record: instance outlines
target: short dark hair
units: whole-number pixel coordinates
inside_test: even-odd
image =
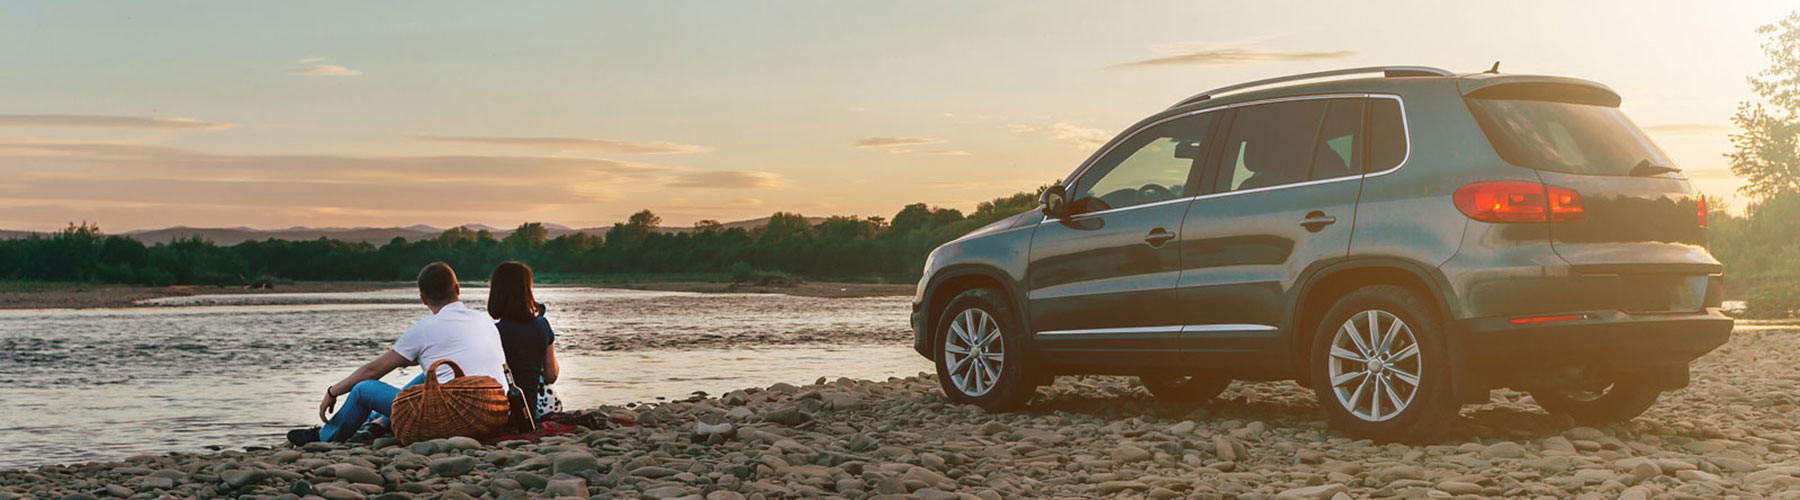
[[[421,296],[425,301],[434,306],[444,305],[454,301],[458,298],[459,288],[457,278],[452,268],[446,263],[440,261],[430,263],[423,267],[418,276],[418,284]]]
[[[497,320],[509,320],[525,322],[532,322],[537,316],[536,303],[533,292],[533,272],[527,265],[516,261],[507,261],[498,265],[491,275],[487,305],[489,316]]]

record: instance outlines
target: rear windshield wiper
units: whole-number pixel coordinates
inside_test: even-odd
[[[1630,170],[1629,175],[1635,177],[1648,177],[1666,173],[1680,172],[1681,170],[1673,167],[1660,165],[1654,165],[1647,159],[1641,161]]]

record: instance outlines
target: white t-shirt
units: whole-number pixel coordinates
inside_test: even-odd
[[[506,388],[504,372],[505,355],[495,322],[486,315],[469,308],[459,301],[444,306],[435,314],[423,318],[401,335],[391,350],[424,368],[441,359],[449,359],[457,364],[466,376],[489,376]],[[438,377],[441,384],[454,378],[454,372],[447,366],[439,368]]]

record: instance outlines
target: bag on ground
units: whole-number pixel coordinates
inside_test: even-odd
[[[478,438],[504,431],[509,421],[509,404],[507,394],[498,381],[486,376],[467,376],[455,362],[446,359],[435,362],[429,367],[424,383],[403,389],[393,402],[393,429],[398,439],[404,444],[458,436]],[[456,376],[452,380],[439,384],[437,374],[438,366],[447,364]]]

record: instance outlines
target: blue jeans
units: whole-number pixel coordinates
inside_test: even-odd
[[[347,394],[341,407],[320,430],[320,439],[324,441],[345,441],[373,415],[385,416],[391,413],[393,401],[402,389],[377,380],[365,380],[355,385],[351,391]],[[404,386],[409,387],[422,383],[428,372],[423,372]]]

